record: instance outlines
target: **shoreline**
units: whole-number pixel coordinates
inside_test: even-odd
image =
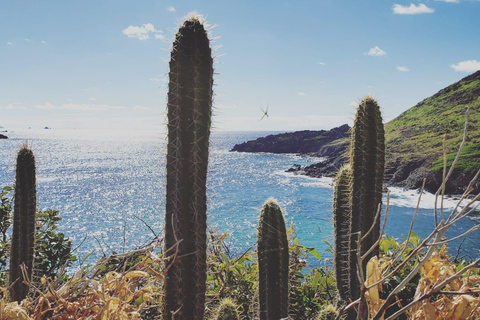
[[[406,189],[401,187],[391,186],[387,186],[386,188],[390,193],[390,197],[389,204],[395,206],[415,209],[417,206],[418,199],[420,195],[420,189]],[[282,171],[278,171],[274,174],[280,174],[287,177],[296,177],[313,182],[321,187],[333,189],[334,178],[325,176],[321,177],[314,177],[294,172]],[[423,191],[419,209],[428,209],[435,210],[435,194],[431,193],[427,191]],[[450,210],[455,208],[462,196],[461,194],[449,194],[444,196],[443,204],[443,208]],[[471,205],[475,212],[480,212],[480,200]],[[459,207],[462,208],[471,200],[471,197],[463,200]],[[441,202],[441,197],[439,196],[437,203],[438,210],[440,210]],[[387,192],[383,192],[383,202],[386,203],[387,197]]]

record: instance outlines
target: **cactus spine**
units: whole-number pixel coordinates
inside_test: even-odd
[[[230,299],[226,298],[221,301],[221,302],[217,308],[217,310],[215,315],[214,320],[239,320],[240,318],[237,305]]]
[[[352,132],[352,141],[350,149],[350,162],[352,170],[352,216],[351,267],[350,286],[353,299],[358,299],[360,286],[357,274],[357,249],[358,231],[364,237],[375,222],[372,232],[362,241],[360,251],[362,255],[368,251],[379,237],[380,229],[380,220],[374,221],[379,205],[382,199],[383,181],[385,162],[385,150],[384,129],[380,109],[374,97],[366,96],[359,104]],[[370,258],[378,254],[378,247],[364,259],[361,267],[365,275],[366,264]]]
[[[283,216],[279,206],[274,200],[270,199],[264,205],[260,214],[258,234],[258,252],[259,274],[259,293],[260,315],[260,320],[276,320],[288,317],[288,274],[289,258],[288,243],[285,224]]]
[[[340,296],[343,301],[347,301],[350,296],[350,271],[352,266],[350,264],[350,252],[351,230],[352,217],[351,208],[351,191],[352,171],[350,165],[345,165],[338,171],[336,178],[334,190],[333,213],[334,221],[335,243],[335,270],[337,282],[337,286]]]
[[[28,281],[32,279],[34,255],[36,216],[36,179],[35,158],[33,153],[27,146],[23,146],[19,152],[17,158],[14,204],[13,229],[12,236],[9,277],[10,285],[10,297],[12,301],[21,301],[28,295],[29,286],[23,282]],[[24,266],[25,274],[21,271]]]
[[[169,79],[168,108],[167,187],[165,237],[165,250],[167,257],[166,268],[167,272],[164,284],[165,293],[163,318],[189,320],[203,319],[205,308],[206,274],[206,185],[211,117],[213,77],[213,61],[206,31],[198,17],[191,17],[184,22],[176,35],[171,54]]]

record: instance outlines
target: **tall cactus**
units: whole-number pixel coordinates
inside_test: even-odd
[[[343,301],[348,301],[350,294],[350,271],[352,267],[350,263],[351,227],[352,220],[351,205],[351,191],[352,171],[349,165],[342,166],[337,174],[334,189],[333,212],[334,221],[335,243],[335,270],[337,282],[337,286],[340,296]]]
[[[185,21],[176,35],[171,54],[169,79],[168,109],[167,186],[165,236],[165,249],[167,257],[166,268],[167,272],[164,284],[165,293],[163,319],[199,320],[203,319],[205,308],[206,274],[206,187],[209,141],[211,121],[213,74],[213,62],[208,36],[203,24],[198,17],[192,16]]]
[[[352,264],[350,280],[351,293],[354,300],[360,296],[360,285],[358,281],[357,268],[353,266],[357,266],[357,238],[356,233],[360,232],[364,237],[373,225],[373,231],[362,241],[360,251],[362,255],[368,251],[379,237],[380,229],[380,219],[374,224],[376,214],[382,199],[383,181],[385,162],[385,146],[384,129],[380,109],[375,98],[368,96],[363,98],[358,107],[352,131],[352,141],[350,149],[350,162],[352,170],[352,222],[351,263]],[[366,264],[371,257],[378,254],[378,247],[363,260],[362,268],[365,275]]]
[[[260,214],[260,218],[258,232],[258,252],[259,274],[259,293],[260,315],[260,320],[279,320],[288,316],[288,274],[289,258],[288,243],[285,224],[283,216],[279,206],[273,199],[269,199],[264,205]]]
[[[29,287],[23,282],[31,280],[32,276],[34,257],[35,234],[36,218],[36,179],[35,158],[33,152],[25,145],[20,150],[17,157],[16,176],[14,203],[13,228],[11,249],[9,281],[10,279],[10,297],[12,301],[20,301],[24,299],[28,293]],[[26,273],[21,271],[24,266]],[[24,274],[27,276],[25,280]]]

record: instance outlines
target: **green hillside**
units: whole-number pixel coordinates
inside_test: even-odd
[[[387,162],[387,177],[390,183],[410,187],[420,187],[423,178],[427,178],[428,189],[432,190],[438,187],[443,165],[443,137],[446,133],[447,160],[451,163],[462,140],[466,106],[470,107],[467,144],[462,153],[456,173],[448,187],[450,192],[460,192],[465,181],[472,177],[474,172],[480,168],[480,71],[477,72],[441,90],[437,93],[414,106],[386,124]]]

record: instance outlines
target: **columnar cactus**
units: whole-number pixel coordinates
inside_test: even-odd
[[[351,191],[352,171],[350,165],[345,165],[338,171],[336,178],[334,190],[333,211],[335,239],[335,270],[337,282],[337,286],[340,296],[343,301],[348,301],[350,294],[350,271],[352,267],[350,264],[351,226],[352,221],[351,202]]]
[[[288,243],[285,224],[283,216],[279,206],[274,200],[269,199],[264,205],[260,214],[260,218],[258,232],[258,252],[259,274],[259,288],[260,320],[279,320],[288,316],[288,293],[289,289],[288,282],[289,253],[288,248]]]
[[[30,281],[32,276],[34,257],[36,214],[36,179],[35,158],[33,153],[27,146],[23,146],[19,152],[17,159],[14,204],[13,227],[11,248],[9,277],[10,285],[10,297],[12,301],[20,301],[24,299],[28,293],[29,287],[24,281]],[[25,268],[25,273],[22,272],[22,268]]]
[[[165,238],[165,251],[167,258],[166,268],[167,272],[164,284],[165,293],[163,319],[175,319],[190,320],[203,319],[205,306],[206,276],[206,187],[209,141],[211,121],[213,74],[213,61],[206,30],[198,17],[190,17],[180,27],[173,45],[170,64],[168,102],[168,131],[167,180]]]
[[[358,282],[357,268],[352,267],[357,265],[357,243],[358,237],[354,234],[360,232],[362,236],[366,235],[374,223],[375,217],[379,206],[382,200],[383,181],[385,162],[385,148],[384,129],[380,109],[376,101],[373,97],[367,96],[360,102],[357,112],[352,131],[352,141],[350,149],[350,162],[352,170],[352,228],[351,257],[350,265],[352,264],[350,281],[351,293],[354,299],[358,298],[360,286]],[[379,237],[380,229],[380,219],[373,225],[373,230],[366,239],[362,240],[360,251],[362,255],[368,251]],[[378,254],[378,248],[363,260],[362,268],[365,275],[366,264],[370,258]]]
[[[214,318],[216,320],[239,320],[240,316],[238,311],[238,307],[231,299],[227,298],[226,298],[222,300],[217,308]]]

